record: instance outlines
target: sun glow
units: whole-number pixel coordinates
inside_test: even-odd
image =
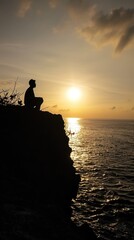
[[[68,98],[73,101],[75,101],[79,100],[81,96],[81,92],[79,88],[75,87],[71,87],[68,91]]]
[[[70,135],[73,135],[79,132],[80,130],[79,118],[68,118],[67,121],[67,130]]]

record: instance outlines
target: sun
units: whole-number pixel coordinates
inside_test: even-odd
[[[81,96],[81,92],[79,88],[75,87],[71,87],[68,91],[68,98],[73,101],[75,101],[79,100]]]

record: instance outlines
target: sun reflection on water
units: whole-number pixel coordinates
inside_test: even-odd
[[[80,126],[79,122],[79,118],[67,118],[67,131],[69,135],[73,135],[79,132],[81,127]]]

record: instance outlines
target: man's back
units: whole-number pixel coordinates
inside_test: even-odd
[[[25,93],[24,100],[25,106],[28,106],[31,107],[29,106],[33,107],[34,105],[34,100],[35,96],[34,93],[33,88],[29,87],[26,91]]]

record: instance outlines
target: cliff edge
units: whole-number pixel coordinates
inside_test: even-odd
[[[0,207],[2,212],[0,221],[2,228],[0,235],[0,239],[55,239],[78,239],[88,239],[90,233],[90,239],[96,239],[96,238],[92,231],[86,226],[84,231],[81,229],[76,227],[71,221],[71,201],[76,198],[79,186],[80,177],[77,173],[70,155],[72,150],[69,146],[69,139],[65,132],[63,119],[61,115],[57,115],[47,112],[33,110],[29,111],[24,107],[16,106],[0,106],[0,125],[1,147],[0,173],[1,177],[1,192]],[[67,237],[65,238],[65,231]]]

